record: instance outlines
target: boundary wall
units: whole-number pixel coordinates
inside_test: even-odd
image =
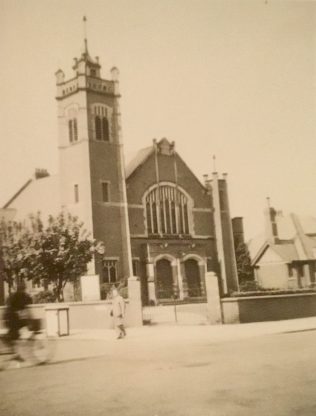
[[[306,293],[302,294],[271,295],[267,296],[254,296],[234,298],[234,297],[221,299],[221,305],[224,323],[228,324],[235,323],[247,323],[254,322],[273,321],[291,319],[302,318],[316,316],[316,293]]]

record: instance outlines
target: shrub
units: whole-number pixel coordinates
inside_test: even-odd
[[[48,303],[52,303],[56,302],[56,298],[55,294],[51,291],[47,290],[45,290],[35,294],[33,297],[33,303],[37,304]]]
[[[289,289],[263,288],[259,289],[261,290],[253,291],[233,292],[228,296],[233,297],[262,296],[283,295],[297,294],[312,293],[316,293],[316,288]]]
[[[245,281],[239,284],[239,292],[259,291],[265,290],[254,280]]]

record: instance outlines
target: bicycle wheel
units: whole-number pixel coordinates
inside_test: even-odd
[[[13,358],[15,354],[12,346],[10,345],[1,337],[0,340],[0,371],[6,370],[7,369],[18,368],[19,363],[13,361]]]
[[[30,345],[31,357],[34,364],[39,365],[44,364],[50,361],[54,355],[56,342],[54,338],[48,338],[44,332],[40,332],[38,333],[34,333],[30,340],[29,339]]]
[[[6,370],[10,365],[12,354],[4,352],[0,352],[0,371]]]

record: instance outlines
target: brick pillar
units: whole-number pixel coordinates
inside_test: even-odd
[[[222,323],[222,316],[220,298],[219,285],[217,275],[213,272],[207,272],[205,275],[205,281],[207,300],[207,311],[208,319],[210,324],[218,324]]]
[[[143,324],[142,312],[141,291],[141,287],[140,282],[138,278],[133,276],[128,279],[128,296],[129,302],[127,312],[126,320],[129,326],[142,326]]]

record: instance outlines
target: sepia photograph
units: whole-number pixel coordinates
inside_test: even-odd
[[[0,416],[17,416],[312,416],[316,415],[316,27],[316,0],[0,0]]]

